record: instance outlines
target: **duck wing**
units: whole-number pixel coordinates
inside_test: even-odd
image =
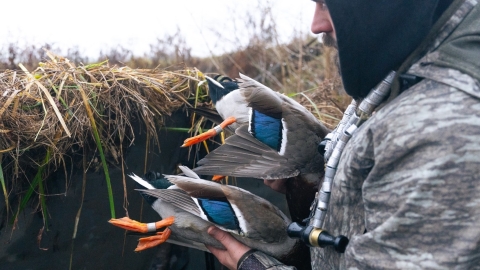
[[[194,200],[188,194],[183,191],[179,189],[150,189],[148,190],[138,190],[143,194],[162,200],[163,202],[167,202],[172,205],[184,211],[196,216],[201,216],[201,212]]]
[[[278,152],[267,145],[259,141],[248,132],[248,126],[242,126],[236,130],[235,135],[229,137],[225,140],[225,144],[217,148],[198,162],[199,167],[192,169],[197,173],[201,175],[221,175],[241,177],[248,177],[266,179],[280,179],[292,177],[298,175],[300,171],[286,156],[282,156]]]
[[[242,94],[248,106],[262,113],[276,118],[281,118],[282,112],[283,95],[256,81],[245,75],[240,74],[241,79],[238,79],[240,88],[239,90]]]
[[[273,148],[285,154],[291,159],[295,154],[295,152],[301,152],[311,161],[317,153],[316,148],[321,141],[330,131],[310,112],[303,106],[295,100],[280,93],[276,92],[264,85],[240,73],[241,79],[239,79],[240,90],[251,108],[249,132],[255,137]],[[304,163],[300,160],[299,163]]]

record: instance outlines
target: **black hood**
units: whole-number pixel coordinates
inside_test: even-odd
[[[396,70],[402,63],[416,48],[426,36],[439,17],[454,0],[325,0],[335,28],[339,52],[340,68],[345,89],[348,94],[355,98],[362,98],[392,70]]]

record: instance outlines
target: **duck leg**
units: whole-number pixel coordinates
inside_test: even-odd
[[[142,223],[131,219],[127,217],[124,217],[120,219],[110,219],[109,222],[110,223],[116,226],[127,230],[132,231],[143,233],[154,232],[159,229],[164,227],[168,227],[174,223],[174,217],[172,216],[173,217],[168,217],[164,219],[157,222],[151,223]]]
[[[156,246],[165,242],[170,237],[171,231],[168,227],[174,223],[174,217],[168,217],[160,221],[152,223],[142,223],[131,219],[126,217],[119,219],[112,219],[108,222],[116,226],[127,230],[132,231],[143,233],[154,232],[162,228],[166,227],[162,232],[156,232],[156,235],[148,237],[140,238],[137,247],[134,251],[140,251]]]
[[[163,243],[168,239],[171,233],[171,230],[167,227],[161,232],[157,232],[156,235],[148,237],[140,238],[137,246],[135,250],[133,251],[142,251],[149,248],[154,247]]]
[[[236,118],[234,117],[229,117],[226,119],[221,123],[208,131],[193,137],[186,139],[181,147],[187,147],[201,142],[213,137],[219,133],[225,128],[230,125],[236,122]]]
[[[215,175],[212,177],[212,181],[219,182],[226,178],[226,176],[219,175]]]

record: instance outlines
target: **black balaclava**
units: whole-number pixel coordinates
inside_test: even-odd
[[[439,17],[454,0],[325,0],[335,28],[338,46],[342,78],[346,92],[354,98],[362,98],[392,70],[397,69],[402,63],[416,48],[427,35],[435,22]]]

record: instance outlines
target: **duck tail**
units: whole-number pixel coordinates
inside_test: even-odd
[[[129,177],[139,184],[141,186],[146,189],[155,189],[155,187],[151,184],[145,180],[138,176],[132,173]]]
[[[180,166],[179,167],[186,176],[197,179],[201,179],[194,171],[189,168],[185,166],[182,165]]]

